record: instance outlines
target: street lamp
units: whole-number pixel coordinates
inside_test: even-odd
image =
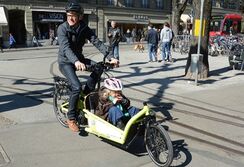
[[[201,42],[202,38],[203,22],[203,12],[204,0],[201,0],[201,4],[200,19],[200,30],[198,36],[199,34],[198,43],[197,54],[192,54],[192,64],[195,68],[195,83],[197,86],[198,79],[198,75],[199,61],[200,57],[204,56],[201,53],[200,55]]]

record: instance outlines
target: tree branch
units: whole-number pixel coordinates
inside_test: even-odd
[[[179,10],[180,15],[181,14],[185,11],[187,4],[188,0],[185,0],[183,4],[181,6]]]

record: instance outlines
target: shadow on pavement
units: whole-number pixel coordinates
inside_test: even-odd
[[[186,147],[188,146],[185,142],[184,140],[177,140],[172,142],[174,151],[174,157],[173,161],[171,165],[173,167],[184,167],[188,165],[192,160],[192,156],[188,149]]]
[[[52,87],[46,88],[48,89],[29,91],[25,90],[9,86],[11,87],[5,87],[9,90],[5,90],[3,91],[10,93],[7,95],[1,96],[0,101],[0,106],[1,110],[0,112],[4,112],[14,110],[14,109],[25,108],[39,105],[43,103],[43,101],[42,99],[50,98],[52,93]],[[31,81],[28,79],[17,79],[13,84],[13,85],[17,85],[42,86],[44,85],[51,86],[52,84],[44,82],[32,81]],[[23,92],[24,93],[19,93],[19,92]]]

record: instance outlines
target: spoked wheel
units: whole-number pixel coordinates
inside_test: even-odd
[[[145,138],[144,138],[147,151],[149,155],[152,160],[157,166],[164,167],[168,167],[172,163],[173,157],[173,148],[171,140],[166,130],[160,125],[152,125],[154,124],[147,126],[145,133]]]
[[[70,93],[70,89],[66,86],[61,86],[57,88],[56,88],[54,92],[53,99],[53,105],[55,114],[57,119],[61,124],[62,126],[67,127],[68,127],[67,123],[67,119],[68,103]]]

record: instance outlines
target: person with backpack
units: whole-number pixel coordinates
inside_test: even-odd
[[[170,58],[171,58],[170,47],[172,40],[172,29],[171,31],[170,26],[168,22],[165,22],[164,24],[164,28],[161,30],[160,37],[162,44],[162,59],[163,63],[166,61],[171,61]]]

